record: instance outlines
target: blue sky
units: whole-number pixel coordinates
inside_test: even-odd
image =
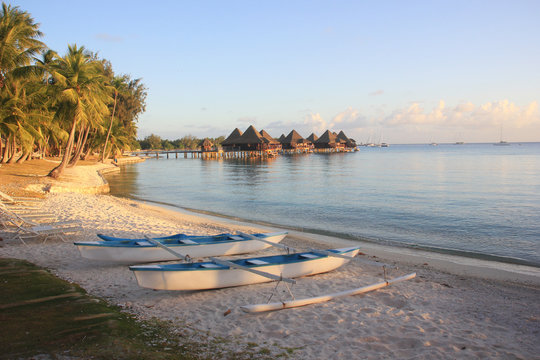
[[[94,1],[27,0],[6,2],[29,12],[41,26],[44,42],[62,55],[70,44],[82,45],[112,62],[115,73],[128,73],[133,78],[140,78],[148,88],[147,111],[139,119],[139,138],[153,133],[172,140],[190,134],[200,137],[228,135],[236,126],[243,130],[252,124],[276,137],[294,128],[306,137],[312,132],[320,135],[325,129],[342,130],[360,142],[381,140],[389,143],[464,142],[491,142],[499,140],[501,130],[506,141],[540,141],[540,1],[196,1]]]

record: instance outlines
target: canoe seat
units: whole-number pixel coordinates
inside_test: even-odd
[[[266,261],[265,261],[257,259],[249,259],[251,260],[246,260],[246,263],[254,265],[261,265],[270,264]]]
[[[302,258],[311,259],[318,258],[319,256],[309,253],[303,253],[305,254],[300,254],[299,257]]]
[[[180,243],[187,244],[197,244],[197,243],[189,239],[181,239],[177,241]]]
[[[151,242],[145,241],[138,241],[137,240],[136,245],[143,246],[150,246],[154,244],[149,243]]]
[[[212,263],[204,263],[200,265],[201,267],[206,268],[221,268],[222,266]]]
[[[235,235],[231,235],[230,237],[229,235],[229,239],[234,240],[244,240],[244,238],[240,236]]]

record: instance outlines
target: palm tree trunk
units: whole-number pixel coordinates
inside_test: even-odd
[[[16,139],[15,136],[13,136],[11,144],[11,152],[9,160],[8,159],[7,163],[15,163],[17,159],[16,155],[17,155]]]
[[[105,155],[108,143],[109,138],[111,133],[115,112],[117,101],[118,90],[117,92],[115,89],[115,95],[114,100],[113,111],[111,116],[111,120],[110,124],[106,138],[103,150],[101,162],[103,163],[105,160]]]
[[[82,124],[81,128],[78,133],[77,138],[76,144],[74,144],[74,149],[73,153],[76,154],[78,153],[81,146],[85,131],[85,126],[83,125]],[[68,167],[71,167],[71,165],[75,156],[76,155],[73,155],[68,163]]]
[[[53,178],[58,178],[63,172],[68,163],[73,147],[75,135],[76,125],[76,118],[73,119],[72,128],[68,140],[65,151],[63,155],[61,163],[51,171],[48,175]]]
[[[31,155],[32,151],[31,150],[27,150],[29,151],[24,152],[22,156],[15,162],[18,163],[22,163],[27,160],[30,155]]]
[[[4,153],[2,158],[1,163],[7,163],[8,157],[9,159],[10,147],[10,140],[11,136],[7,136],[6,139],[4,150]]]
[[[5,146],[2,145],[2,136],[0,136],[0,162],[1,164],[1,159],[3,159],[4,152],[5,150]]]
[[[83,149],[86,143],[90,129],[90,126],[87,126],[85,131],[84,132],[84,136],[81,143],[79,144],[74,156],[73,157],[70,162],[68,166],[68,167],[72,167],[76,165],[80,158]],[[81,132],[82,134],[82,130],[81,128]]]

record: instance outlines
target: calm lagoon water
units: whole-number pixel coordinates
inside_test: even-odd
[[[204,211],[252,221],[275,224],[300,230],[388,244],[418,247],[432,250],[540,266],[540,143],[525,143],[506,146],[495,146],[489,144],[441,145],[394,145],[387,148],[361,148],[357,153],[284,156],[268,160],[210,160],[175,158],[150,159],[142,163],[123,166],[122,173],[107,175],[113,195],[164,203],[179,207]]]

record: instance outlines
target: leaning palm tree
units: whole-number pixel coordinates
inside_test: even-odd
[[[128,78],[125,74],[124,76],[114,76],[111,82],[111,86],[114,90],[114,98],[113,108],[110,121],[108,130],[103,149],[102,154],[101,162],[104,162],[106,157],[107,152],[107,148],[113,125],[114,121],[117,103],[119,95],[126,93],[127,87],[127,82]]]
[[[77,47],[77,45],[69,45],[67,54],[53,62],[48,69],[54,80],[49,87],[55,99],[55,119],[70,128],[69,136],[66,144],[61,163],[49,173],[49,176],[56,178],[60,176],[69,162],[73,149],[76,130],[81,125],[87,126],[103,120],[108,113],[107,104],[111,101],[110,90],[106,84],[107,79],[103,74],[102,64],[89,54],[84,47]]]
[[[36,39],[43,35],[38,29],[39,25],[31,18],[29,13],[20,10],[16,7],[2,3],[2,7],[0,13],[0,90],[4,85],[5,76],[18,67],[30,64],[34,55],[43,50],[45,46],[42,42]]]

